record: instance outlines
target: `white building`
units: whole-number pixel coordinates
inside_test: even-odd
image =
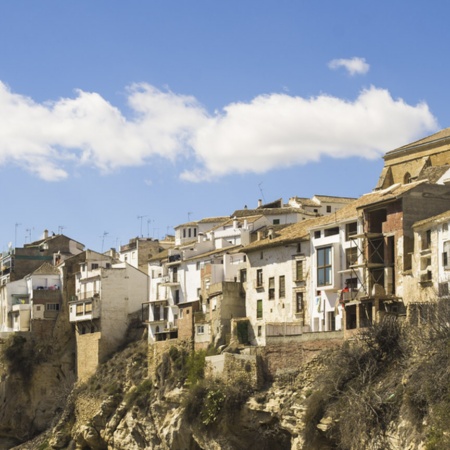
[[[69,308],[70,322],[74,324],[76,329],[78,377],[83,379],[93,373],[98,364],[121,345],[125,338],[127,329],[133,318],[140,319],[141,305],[147,301],[148,289],[148,275],[124,262],[119,262],[106,255],[87,250],[85,260],[80,263],[80,270],[76,275],[75,283],[76,299],[69,302]]]
[[[268,339],[273,336],[288,336],[299,335],[309,330],[308,292],[309,266],[309,238],[308,225],[315,220],[310,220],[291,225],[277,231],[269,229],[266,236],[259,235],[259,239],[240,250],[247,255],[247,266],[244,283],[246,294],[246,315],[250,321],[252,332],[250,338],[252,345],[265,345]]]

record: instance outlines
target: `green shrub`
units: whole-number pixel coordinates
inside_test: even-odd
[[[227,424],[231,424],[236,418],[239,411],[252,393],[251,387],[244,383],[229,385],[219,381],[202,380],[191,386],[184,401],[185,414],[189,422],[194,423],[201,427],[209,427],[218,422]]]
[[[128,408],[135,405],[140,408],[144,408],[148,407],[150,402],[152,389],[153,385],[152,386],[151,380],[147,379],[141,383],[130,390],[125,396],[124,400]]]
[[[206,362],[205,358],[207,353],[203,350],[198,351],[190,353],[187,359],[187,381],[191,384],[195,384],[200,380],[204,378],[204,374]]]

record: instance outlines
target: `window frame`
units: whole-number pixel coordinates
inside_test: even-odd
[[[333,272],[332,274],[333,262],[332,258],[333,256],[332,246],[326,246],[317,248],[317,256],[316,260],[317,264],[317,286],[331,286],[332,284]]]

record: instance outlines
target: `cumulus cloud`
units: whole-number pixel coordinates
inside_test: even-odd
[[[328,63],[329,68],[333,69],[337,69],[342,67],[346,69],[351,76],[359,74],[365,74],[369,71],[370,67],[368,63],[366,62],[365,58],[354,57],[349,59],[334,59]]]
[[[210,115],[195,98],[157,89],[147,84],[137,84],[128,88],[127,98],[132,117],[127,117],[117,108],[96,93],[77,91],[74,97],[40,104],[27,97],[14,93],[0,82],[0,164],[17,164],[44,180],[57,181],[66,178],[73,167],[87,165],[105,173],[121,168],[151,164],[153,158],[162,158],[187,164],[181,176],[184,180],[195,181],[208,180],[234,173],[262,173],[273,169],[317,161],[323,156],[342,158],[354,156],[369,158],[379,157],[386,151],[411,141],[437,128],[437,123],[425,103],[410,105],[399,99],[393,99],[387,90],[372,87],[361,92],[354,102],[327,95],[308,98],[297,97],[282,93],[258,96],[249,103],[233,103]]]

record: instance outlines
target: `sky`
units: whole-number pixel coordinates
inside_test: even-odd
[[[364,0],[221,0],[94,0],[6,0],[0,3],[0,180],[3,191],[0,227],[0,251],[40,239],[44,230],[64,234],[99,252],[123,245],[136,236],[158,238],[174,233],[173,226],[211,216],[229,216],[236,209],[257,207],[258,198],[266,202],[298,196],[329,195],[357,197],[374,189],[381,171],[384,153],[450,126],[450,92],[448,88],[450,28],[447,23],[450,7],[448,1]]]

